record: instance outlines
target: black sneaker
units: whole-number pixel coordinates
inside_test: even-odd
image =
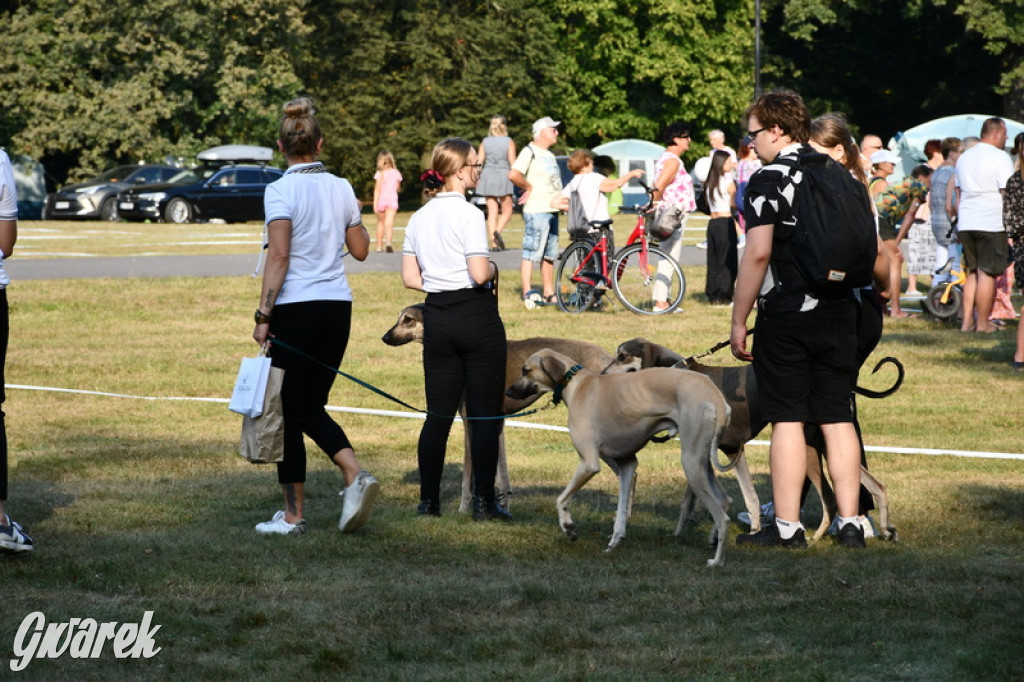
[[[422,516],[440,517],[441,515],[439,508],[439,504],[435,501],[429,499],[425,499],[420,502],[417,512],[417,515]]]
[[[864,530],[861,526],[856,526],[852,523],[848,523],[840,528],[836,536],[836,541],[840,546],[854,548],[865,548],[866,544],[864,534]]]
[[[793,549],[807,548],[804,530],[800,529],[789,539],[780,538],[777,523],[771,523],[756,533],[742,534],[737,537],[737,545],[745,545],[771,547],[781,547]]]
[[[503,508],[493,499],[485,499],[474,496],[473,503],[473,510],[472,517],[474,521],[489,521],[494,520],[507,521],[511,521],[513,517],[508,511]]]

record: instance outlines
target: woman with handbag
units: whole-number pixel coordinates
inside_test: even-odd
[[[668,125],[662,135],[662,142],[666,145],[665,150],[655,163],[654,171],[653,198],[655,202],[656,220],[664,213],[674,211],[680,216],[678,226],[673,235],[660,241],[661,248],[672,256],[677,262],[681,261],[683,238],[688,213],[694,211],[696,206],[693,181],[679,157],[689,149],[691,138],[689,125],[682,122],[675,122]],[[670,277],[667,263],[659,263],[653,290],[654,306],[660,310],[668,307],[668,288],[666,284]],[[684,312],[680,306],[675,312]]]
[[[336,373],[348,343],[353,295],[346,279],[343,258],[346,250],[360,262],[368,256],[369,236],[361,221],[360,206],[348,181],[330,174],[317,159],[324,141],[309,98],[300,98],[286,103],[277,143],[289,166],[284,176],[268,186],[264,197],[268,251],[253,337],[261,346],[270,340],[272,364],[285,370],[281,394],[284,423],[284,458],[276,467],[286,506],[269,521],[255,526],[260,534],[300,534],[304,532],[304,484],[306,477],[306,452],[303,436],[307,434],[343,472],[346,481],[339,530],[352,533],[366,523],[380,484],[360,466],[346,433],[324,410]],[[275,339],[284,342],[275,348]]]
[[[498,311],[496,284],[498,273],[496,264],[488,258],[488,236],[483,215],[465,199],[466,190],[476,187],[481,167],[471,143],[461,138],[448,138],[438,143],[433,150],[431,167],[422,177],[429,201],[410,218],[405,234],[401,273],[404,287],[425,292],[423,354],[427,415],[417,444],[420,479],[419,516],[440,516],[440,492],[447,440],[455,414],[464,395],[468,416],[473,419],[470,430],[474,490],[473,520],[511,520],[511,515],[496,502],[494,483],[497,469],[506,369],[507,342],[504,326]]]

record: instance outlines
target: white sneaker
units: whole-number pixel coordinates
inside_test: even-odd
[[[876,537],[877,534],[873,520],[868,513],[859,517],[862,529],[863,529],[865,539]]]
[[[8,517],[4,517],[9,525],[4,525],[0,524],[0,548],[15,552],[33,551],[34,547],[33,540],[24,532],[19,524]]]
[[[379,482],[365,470],[361,470],[354,482],[340,493],[343,498],[343,507],[338,529],[345,533],[355,532],[365,524],[369,517],[372,507],[379,492]]]
[[[696,245],[696,248],[701,249],[707,249],[708,247],[707,241],[702,241]]]
[[[304,533],[306,529],[305,521],[301,520],[297,523],[293,524],[284,520],[285,514],[283,510],[275,513],[271,521],[259,523],[255,527],[256,532],[266,535],[278,534],[283,535],[300,535]]]

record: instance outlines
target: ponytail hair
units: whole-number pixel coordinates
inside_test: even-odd
[[[278,138],[281,143],[286,157],[296,157],[313,156],[316,152],[317,146],[322,137],[322,132],[320,126],[315,117],[315,110],[312,100],[307,97],[300,97],[286,103],[283,107],[284,116],[280,124]]]
[[[868,180],[860,161],[860,152],[854,141],[847,122],[842,114],[833,112],[820,116],[812,121],[810,125],[810,139],[824,147],[831,148],[842,145],[844,156],[842,165],[859,181],[867,186]]]
[[[473,146],[466,140],[462,138],[446,138],[438,143],[434,148],[432,153],[431,168],[421,176],[425,187],[425,193],[428,198],[433,198],[443,186],[444,179],[457,173],[462,167],[466,165],[473,150]]]

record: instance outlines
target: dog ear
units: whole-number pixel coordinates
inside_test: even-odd
[[[543,372],[550,378],[551,382],[550,387],[554,387],[560,382],[566,371],[564,363],[549,352],[544,352],[539,359],[539,365]]]

